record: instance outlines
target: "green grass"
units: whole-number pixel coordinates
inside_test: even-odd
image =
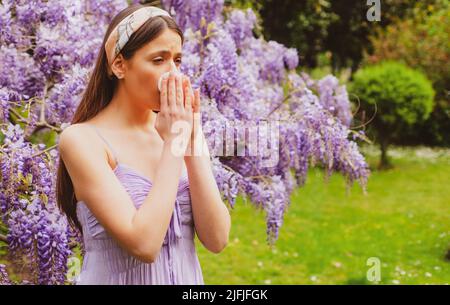
[[[416,156],[415,150],[393,149],[395,169],[379,172],[373,171],[368,184],[368,193],[365,197],[357,183],[352,187],[350,194],[346,195],[344,178],[337,174],[333,175],[328,184],[324,184],[322,171],[315,169],[309,173],[306,185],[292,194],[292,203],[285,217],[278,241],[272,251],[266,243],[264,214],[255,210],[249,203],[245,204],[239,199],[232,213],[232,226],[229,246],[220,254],[209,253],[196,238],[196,245],[206,284],[373,284],[366,277],[368,269],[367,258],[378,257],[381,263],[381,284],[419,284],[432,283],[441,284],[450,283],[450,261],[445,261],[445,254],[450,246],[450,197],[449,192],[450,164],[448,150],[436,156]],[[371,166],[375,166],[376,156],[367,155]]]

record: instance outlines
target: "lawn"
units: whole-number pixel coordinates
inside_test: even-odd
[[[292,194],[292,202],[283,224],[278,241],[272,250],[266,244],[264,213],[255,210],[251,205],[240,198],[232,212],[232,227],[229,246],[220,254],[209,253],[196,239],[197,249],[206,284],[373,284],[367,278],[367,259],[375,256],[380,261],[381,279],[379,284],[423,284],[427,283],[450,284],[450,262],[444,258],[450,246],[450,195],[448,191],[450,174],[450,155],[448,150],[412,149],[395,148],[390,152],[396,168],[381,172],[373,171],[368,184],[368,193],[366,197],[356,183],[346,195],[344,179],[336,173],[327,184],[323,182],[323,172],[317,169],[310,171],[306,185]],[[377,151],[366,150],[370,166],[375,166]]]

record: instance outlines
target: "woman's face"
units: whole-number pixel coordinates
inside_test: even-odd
[[[181,65],[182,40],[180,36],[173,30],[166,28],[159,36],[135,52],[134,56],[125,62],[126,68],[125,76],[122,80],[125,89],[132,98],[133,101],[145,107],[154,110],[160,110],[160,94],[158,88],[158,80],[163,73],[173,70],[179,70]]]

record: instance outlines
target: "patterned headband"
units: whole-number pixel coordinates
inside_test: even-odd
[[[171,17],[168,12],[160,8],[152,6],[146,6],[146,7],[139,9],[132,13],[121,21],[114,29],[109,36],[105,44],[106,55],[108,60],[108,73],[111,77],[112,75],[111,65],[116,57],[120,52],[128,41],[131,35],[143,25],[149,18],[157,16],[166,16]]]

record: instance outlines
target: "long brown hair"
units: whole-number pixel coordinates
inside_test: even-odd
[[[108,64],[105,49],[105,43],[111,32],[117,25],[120,21],[133,12],[145,6],[141,4],[135,4],[124,9],[115,16],[108,27],[98,54],[94,69],[91,73],[89,81],[73,117],[71,124],[79,123],[89,120],[97,114],[110,103],[116,88],[118,80],[116,76],[109,77],[107,67]],[[122,54],[125,59],[130,59],[136,51],[152,40],[156,38],[164,29],[168,28],[173,30],[180,35],[183,44],[184,42],[184,34],[172,18],[165,16],[158,16],[149,19],[132,35],[120,53]],[[76,199],[72,182],[65,165],[61,157],[59,157],[59,161],[57,174],[56,189],[57,204],[59,208],[68,218],[70,225],[78,229],[82,233],[81,225],[76,214]]]

